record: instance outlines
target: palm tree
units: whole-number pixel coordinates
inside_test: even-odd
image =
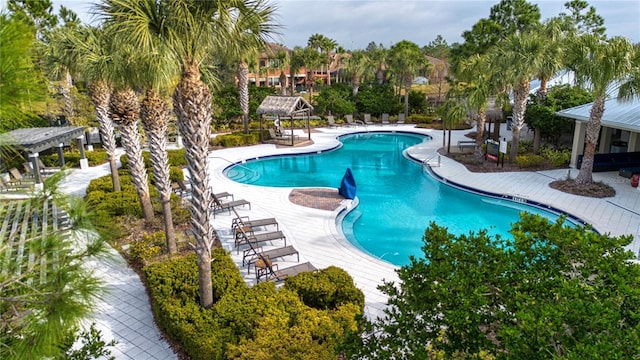
[[[345,65],[345,72],[350,75],[351,84],[352,88],[352,95],[354,98],[357,94],[362,81],[370,66],[370,60],[367,54],[364,50],[354,50],[346,60]]]
[[[114,123],[120,126],[122,141],[126,153],[128,157],[128,163],[132,180],[136,188],[145,221],[150,224],[154,217],[153,209],[150,198],[148,183],[148,177],[142,153],[140,137],[138,129],[138,125],[140,106],[137,96],[132,89],[125,85],[121,88],[116,88],[110,99],[109,106],[109,112]]]
[[[243,12],[238,13],[233,23],[234,29],[230,30],[234,33],[239,34],[239,38],[235,40],[236,44],[232,47],[226,47],[225,49],[230,50],[230,57],[239,59],[237,75],[238,76],[239,100],[241,108],[243,112],[243,125],[245,134],[249,134],[249,117],[248,62],[252,59],[256,59],[262,50],[267,50],[268,40],[275,32],[276,26],[272,23],[274,15],[275,9],[269,5],[263,0],[256,0],[252,5],[252,10],[250,14]],[[259,67],[258,75],[262,69],[266,73],[269,67]],[[258,78],[255,85],[259,86],[259,80]]]
[[[587,34],[573,39],[569,45],[568,58],[570,66],[574,71],[577,79],[582,84],[591,87],[595,99],[591,108],[589,120],[586,127],[586,140],[581,168],[575,180],[576,184],[585,184],[593,182],[592,174],[593,168],[593,160],[601,126],[601,120],[605,110],[604,106],[607,88],[613,83],[618,82],[622,83],[619,89],[618,98],[627,99],[633,96],[639,96],[640,90],[640,84],[638,70],[640,66],[640,49],[634,47],[626,38],[616,37],[604,41],[599,35]]]
[[[465,81],[465,89],[462,91],[466,94],[468,107],[477,113],[476,124],[476,146],[474,152],[474,157],[479,158],[483,157],[482,145],[485,137],[484,130],[486,118],[487,103],[492,92],[491,87],[491,71],[486,56],[476,54],[460,62],[458,69],[460,80]]]
[[[443,149],[445,146],[445,138],[444,134],[448,128],[449,131],[448,136],[448,140],[446,144],[447,152],[450,153],[451,137],[451,129],[455,126],[460,123],[466,118],[467,112],[465,105],[460,101],[454,98],[449,98],[438,110],[440,117],[441,115],[443,126]]]
[[[404,111],[405,117],[408,117],[408,112],[409,104],[408,100],[410,91],[414,76],[418,71],[428,66],[428,63],[420,48],[417,44],[410,42],[406,40],[402,40],[391,47],[389,51],[389,64],[392,71],[396,76],[398,81],[401,81],[404,85]]]
[[[159,22],[152,22],[132,10],[135,4],[127,6],[128,10],[115,13],[111,19],[115,24],[119,24],[122,32],[128,34],[129,43],[143,53],[152,53],[158,30],[164,35],[158,40],[172,52],[180,68],[180,77],[172,97],[179,129],[184,139],[192,192],[191,203],[189,207],[191,214],[191,231],[195,238],[198,263],[200,305],[209,309],[213,304],[211,265],[211,250],[214,245],[219,244],[210,220],[213,201],[207,171],[207,159],[211,129],[212,106],[210,88],[202,79],[212,79],[207,74],[205,65],[212,61],[212,55],[221,52],[224,48],[227,54],[238,54],[242,52],[236,41],[242,39],[243,34],[237,32],[238,27],[233,23],[237,16],[258,16],[256,9],[260,9],[264,1],[256,0],[222,2],[206,1],[175,0],[164,4],[162,15]],[[154,0],[106,0],[100,8],[104,14],[112,4],[133,3],[152,8],[158,6],[158,2]],[[162,25],[160,29],[149,29],[157,25]]]
[[[74,116],[74,110],[72,94],[73,83],[72,72],[79,60],[76,52],[68,48],[74,44],[70,39],[73,35],[68,33],[78,31],[77,26],[69,25],[71,26],[57,27],[48,34],[48,43],[44,46],[43,53],[47,66],[48,73],[52,77],[54,81],[59,81],[58,91],[64,100],[63,110],[67,118],[70,119]]]
[[[171,207],[171,184],[169,172],[169,163],[166,149],[166,134],[170,113],[170,107],[165,93],[174,87],[179,73],[179,66],[174,54],[161,39],[166,35],[167,28],[162,26],[166,14],[162,6],[148,6],[154,4],[136,1],[115,1],[106,3],[102,9],[105,22],[123,43],[129,43],[131,29],[123,24],[132,25],[120,16],[124,14],[132,14],[145,15],[147,26],[144,30],[140,27],[137,34],[147,39],[146,46],[137,55],[131,64],[135,66],[130,79],[130,84],[145,91],[145,95],[140,105],[140,116],[148,139],[155,186],[158,191],[162,207],[167,248],[170,254],[177,251]]]
[[[373,42],[370,42],[365,50],[367,53],[370,60],[371,71],[374,73],[374,77],[378,84],[383,84],[386,79],[386,74],[388,62],[388,50],[384,48],[382,44],[377,45]]]
[[[288,50],[281,48],[276,52],[275,59],[276,63],[276,67],[280,72],[279,77],[279,81],[281,93],[282,96],[286,96],[287,90],[287,77],[285,73],[285,69],[287,69],[290,65],[290,55]],[[293,78],[290,80],[293,81]]]
[[[305,66],[304,61],[304,52],[305,50],[301,47],[294,47],[294,48],[290,55],[289,65],[290,77],[290,94],[292,97],[295,93],[295,89],[296,83],[295,78],[299,70]]]
[[[544,23],[541,30],[545,38],[542,60],[536,76],[540,81],[540,86],[536,94],[541,104],[546,104],[548,88],[548,81],[560,70],[564,67],[563,59],[564,45],[566,39],[562,30],[562,23],[557,17]],[[541,141],[541,133],[540,129],[534,129],[534,152],[538,153]]]
[[[141,104],[140,115],[148,139],[155,186],[158,191],[160,198],[164,220],[165,236],[167,247],[169,253],[175,253],[177,249],[172,216],[171,203],[171,195],[172,191],[171,187],[170,172],[168,157],[166,150],[166,133],[168,125],[170,113],[170,108],[165,97],[160,94],[155,88],[149,87]]]
[[[321,34],[314,34],[309,37],[308,43],[308,47],[313,48],[325,57],[318,62],[321,66],[321,72],[324,73],[324,65],[327,64],[327,85],[331,85],[330,65],[331,59],[330,55],[332,50],[336,48],[337,44],[335,40],[329,38]]]
[[[540,71],[543,56],[545,49],[544,43],[545,39],[537,32],[519,32],[509,36],[498,44],[489,54],[489,61],[499,82],[510,84],[513,90],[514,105],[513,110],[512,139],[509,161],[513,162],[517,154],[521,130],[525,124],[524,119],[530,87],[530,83]]]
[[[82,28],[78,35],[70,38],[75,45],[67,49],[76,53],[75,58],[79,59],[78,70],[87,81],[89,94],[95,110],[103,147],[108,157],[113,187],[116,192],[121,190],[117,165],[116,142],[113,122],[109,115],[109,105],[112,87],[107,75],[110,73],[109,65],[112,60],[112,51],[113,45],[112,40],[101,28]]]

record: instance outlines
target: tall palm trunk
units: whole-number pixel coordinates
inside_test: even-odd
[[[164,219],[165,236],[168,251],[171,254],[176,252],[176,244],[171,207],[171,186],[169,164],[166,148],[166,132],[168,124],[169,113],[169,109],[164,99],[155,90],[148,90],[144,99],[141,104],[140,116],[146,133],[148,138],[155,185],[159,193]]]
[[[131,89],[115,91],[111,97],[110,104],[110,110],[113,121],[121,127],[122,141],[128,157],[128,162],[132,180],[136,188],[141,205],[144,218],[147,223],[151,222],[154,216],[149,194],[148,181],[148,177],[142,155],[138,126],[139,104],[136,95]]]
[[[476,146],[474,150],[474,158],[482,159],[484,155],[482,150],[482,146],[484,141],[484,128],[486,121],[486,108],[483,106],[478,109],[478,116],[476,124]]]
[[[200,73],[196,64],[192,64],[184,69],[179,83],[173,95],[174,107],[177,117],[179,130],[183,134],[192,190],[191,204],[190,208],[192,230],[196,243],[196,251],[198,259],[200,303],[204,308],[210,308],[213,304],[213,299],[211,277],[211,249],[216,241],[210,219],[210,209],[212,202],[212,197],[209,187],[207,173],[207,158],[210,134],[211,112],[211,94],[209,88],[200,80]]]
[[[359,90],[359,88],[361,84],[360,78],[358,75],[354,74],[352,77],[352,95],[354,98],[357,94]]]
[[[410,75],[405,75],[404,78],[404,87],[405,91],[404,98],[404,114],[406,118],[408,117],[409,107],[409,95],[411,87],[412,81],[412,76]]]
[[[70,72],[67,70],[65,73],[65,78],[60,88],[60,92],[64,100],[64,111],[66,115],[69,121],[74,115],[73,101],[72,97],[71,92],[73,85],[72,78]]]
[[[244,133],[247,134],[249,133],[249,129],[248,125],[249,121],[249,104],[248,81],[248,72],[249,74],[248,64],[242,59],[238,65],[237,75],[238,77],[238,82],[239,100],[241,109],[243,113],[243,123]]]
[[[281,94],[282,96],[286,96],[287,94],[287,78],[285,73],[282,69],[279,76],[279,80],[281,88]]]
[[[112,120],[109,115],[109,104],[111,93],[111,88],[104,82],[98,81],[90,84],[88,88],[90,96],[95,108],[97,118],[99,125],[99,129],[103,146],[108,157],[112,180],[113,189],[117,192],[121,190],[115,152],[116,150],[116,144]]]
[[[514,102],[513,113],[512,136],[512,140],[509,161],[513,162],[517,156],[521,130],[524,125],[524,116],[526,109],[526,104],[528,97],[529,81],[523,81],[516,85],[514,89]]]
[[[598,96],[594,101],[593,105],[590,111],[590,117],[586,127],[586,138],[585,147],[580,170],[575,180],[576,183],[581,184],[585,184],[593,182],[592,174],[593,170],[593,162],[597,143],[601,126],[601,121],[604,111],[604,106],[605,98],[602,96]]]
[[[328,61],[327,66],[327,86],[331,86],[331,59],[330,54],[327,53],[327,57]]]

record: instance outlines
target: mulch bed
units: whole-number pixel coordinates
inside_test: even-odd
[[[289,200],[294,204],[302,206],[321,210],[334,211],[339,207],[344,199],[341,195],[339,195],[337,189],[321,188],[311,188],[307,189],[293,189],[289,196]]]

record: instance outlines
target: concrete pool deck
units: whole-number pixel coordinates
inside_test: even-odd
[[[365,294],[366,314],[371,317],[379,315],[386,303],[386,297],[377,290],[383,279],[397,282],[395,266],[363,253],[345,240],[335,222],[340,210],[329,211],[296,205],[289,201],[289,195],[293,188],[267,188],[236,183],[225,177],[221,171],[235,161],[270,155],[321,151],[338,145],[337,136],[351,132],[374,131],[403,131],[430,135],[434,140],[412,147],[408,153],[420,160],[430,158],[442,144],[442,131],[417,129],[410,125],[321,129],[312,133],[313,144],[301,147],[277,147],[272,144],[218,150],[210,152],[209,161],[210,186],[217,192],[226,191],[251,202],[251,208],[237,208],[239,213],[253,218],[275,217],[287,238],[287,245],[293,245],[300,253],[300,262],[311,261],[318,269],[334,265],[343,268],[353,277],[356,284]],[[629,248],[637,254],[640,247],[640,192],[630,186],[629,180],[618,176],[616,172],[594,174],[594,179],[606,182],[617,190],[614,198],[595,199],[566,194],[550,188],[548,184],[553,180],[566,177],[567,169],[535,172],[471,173],[462,165],[445,157],[441,157],[441,166],[433,168],[434,173],[448,180],[483,191],[509,195],[540,202],[570,213],[590,223],[601,232],[616,235],[634,235],[634,241]],[[147,295],[139,277],[122,261],[116,261],[103,266],[97,265],[111,292],[100,306],[96,321],[107,340],[116,339],[119,343],[112,351],[116,359],[177,359],[161,336],[153,321]],[[82,196],[90,179],[108,174],[108,165],[84,170],[74,170],[65,183],[64,189]],[[225,212],[216,214],[213,222],[225,248],[229,249],[236,263],[241,265],[241,255],[236,254],[230,227],[232,216]],[[471,130],[453,131],[452,145],[463,138]],[[249,275],[245,267],[239,267],[248,284],[256,282],[253,271]],[[295,264],[292,260],[277,261],[282,268]],[[282,241],[275,241],[270,247],[282,246]],[[349,200],[343,202],[342,206],[352,206]],[[503,129],[502,135],[511,135]],[[478,224],[478,229],[487,226]],[[573,177],[578,170],[572,170]]]

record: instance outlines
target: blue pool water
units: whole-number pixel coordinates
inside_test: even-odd
[[[478,195],[443,184],[434,179],[423,171],[421,165],[404,157],[403,150],[429,139],[420,135],[395,133],[367,133],[350,135],[339,138],[344,145],[336,150],[319,154],[274,157],[249,162],[227,169],[226,174],[231,180],[256,185],[278,187],[339,187],[341,179],[347,168],[351,168],[356,181],[359,205],[344,218],[341,229],[349,241],[364,251],[396,265],[407,265],[409,255],[420,256],[423,235],[430,221],[434,221],[457,235],[488,228],[490,234],[511,237],[508,233],[511,224],[518,220],[521,210],[543,215],[555,221],[558,216],[534,207]]]

